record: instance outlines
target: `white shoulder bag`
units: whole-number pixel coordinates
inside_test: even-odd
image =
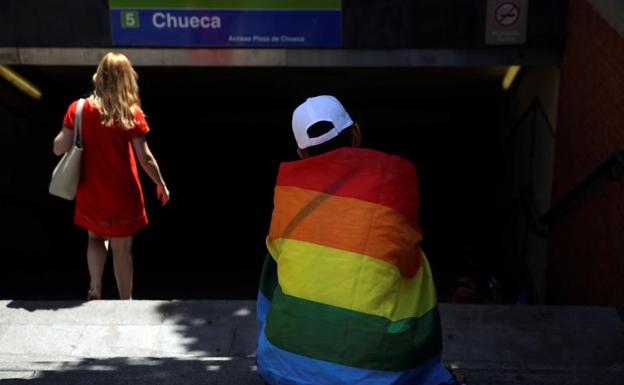
[[[55,196],[69,200],[73,200],[75,197],[80,177],[81,163],[81,156],[83,151],[81,130],[81,122],[82,112],[85,100],[81,98],[78,102],[74,122],[74,139],[71,149],[65,153],[53,171],[51,181],[49,187],[49,193]]]

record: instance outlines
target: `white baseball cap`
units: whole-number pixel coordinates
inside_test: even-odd
[[[342,130],[351,126],[353,122],[341,103],[335,97],[328,95],[323,95],[309,98],[294,110],[292,118],[292,128],[298,147],[301,149],[321,144],[339,135]],[[309,137],[308,130],[312,125],[321,121],[329,121],[334,126],[331,130],[320,136],[313,138]]]

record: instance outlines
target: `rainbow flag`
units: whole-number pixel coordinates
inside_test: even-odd
[[[434,286],[429,265],[419,245],[422,238],[418,222],[418,187],[415,167],[405,159],[372,150],[353,148],[343,148],[322,155],[281,165],[275,190],[274,209],[267,244],[269,252],[264,264],[258,298],[258,315],[260,327],[257,355],[258,372],[270,385],[334,385],[439,384],[450,380],[451,376],[441,364],[441,333]]]

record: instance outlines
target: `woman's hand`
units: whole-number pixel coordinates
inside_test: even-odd
[[[163,206],[169,201],[170,197],[170,195],[166,185],[162,184],[158,184],[156,189],[157,197],[160,201]]]
[[[170,195],[165,183],[162,177],[156,160],[150,150],[144,135],[132,139],[132,145],[139,162],[143,169],[148,175],[157,185],[157,197],[163,206],[169,201]]]

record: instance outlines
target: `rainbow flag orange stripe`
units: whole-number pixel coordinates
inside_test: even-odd
[[[387,155],[376,151],[364,149],[341,149],[331,153],[300,161],[282,163],[277,180],[277,186],[293,186],[337,196],[349,197],[386,206],[395,210],[406,218],[415,229],[420,231],[418,223],[418,187],[415,169],[411,163],[401,157]],[[360,166],[356,168],[350,166],[355,162],[359,162]]]
[[[393,209],[386,206],[357,199],[331,195],[301,188],[277,186],[275,195],[276,201],[284,203],[275,207],[269,237],[269,242],[279,238],[299,240],[365,255],[383,260],[397,267],[404,277],[410,278],[415,275],[422,262],[419,245],[422,235],[408,223],[406,218]],[[338,236],[318,229],[332,229]],[[388,243],[389,238],[393,240],[392,244]]]

